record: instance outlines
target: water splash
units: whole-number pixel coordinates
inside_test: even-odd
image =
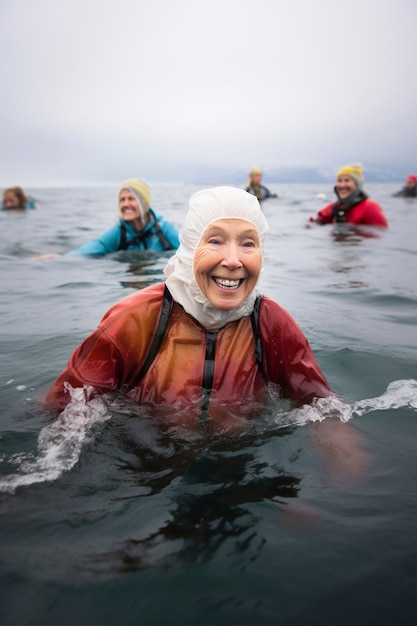
[[[66,408],[53,423],[42,429],[39,435],[37,455],[14,455],[14,461],[20,465],[21,472],[10,475],[0,480],[0,491],[12,493],[19,487],[58,479],[64,472],[70,470],[78,462],[84,444],[91,439],[93,426],[109,420],[113,411],[105,396],[90,399],[92,389],[88,387],[73,389],[70,385],[66,385],[71,397],[71,401]],[[396,380],[389,384],[386,391],[380,396],[355,402],[351,406],[335,396],[317,399],[313,403],[291,411],[281,411],[273,416],[275,423],[280,426],[298,425],[303,426],[309,422],[320,421],[330,417],[339,419],[344,422],[348,422],[355,416],[360,416],[373,411],[397,409],[403,407],[409,407],[417,411],[417,379]]]
[[[344,402],[339,398],[335,396],[317,399],[310,405],[305,405],[298,409],[287,414],[288,420],[287,424],[301,425],[305,425],[309,422],[322,421],[329,417],[338,418],[344,422],[350,421],[353,417],[364,415],[373,411],[397,409],[403,407],[408,407],[417,410],[417,380],[413,379],[407,379],[394,381],[388,385],[387,390],[381,395],[374,398],[359,400],[350,405]]]
[[[374,410],[383,410],[396,409],[402,407],[409,407],[413,409],[417,409],[417,380],[411,379],[394,381],[388,385],[386,392],[380,396],[375,398],[355,402],[352,408],[353,413],[360,416]]]
[[[37,456],[31,455],[19,455],[21,473],[12,474],[0,480],[0,491],[12,493],[19,487],[58,479],[64,472],[69,470],[78,462],[83,446],[90,438],[92,427],[109,419],[111,415],[102,397],[97,397],[90,400],[91,388],[87,387],[74,389],[69,385],[65,385],[71,396],[71,401],[58,417],[49,425],[42,429],[38,437]]]

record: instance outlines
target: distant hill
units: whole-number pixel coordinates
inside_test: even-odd
[[[337,167],[332,172],[330,168],[296,167],[279,167],[269,168],[265,167],[263,170],[263,180],[265,184],[284,183],[334,183]],[[247,171],[240,170],[226,171],[215,171],[207,168],[191,180],[186,182],[202,184],[229,184],[242,186],[246,183],[248,176]],[[365,166],[365,178],[366,182],[402,182],[409,173],[417,170],[417,167],[403,166],[384,167],[383,166]]]

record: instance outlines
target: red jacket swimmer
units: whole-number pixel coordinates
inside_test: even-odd
[[[46,400],[50,408],[63,409],[71,400],[67,387],[87,387],[93,394],[121,390],[138,403],[173,408],[166,415],[181,413],[181,423],[197,423],[203,412],[212,426],[223,426],[227,415],[254,416],[254,408],[265,401],[271,388],[279,395],[298,404],[309,403],[316,397],[328,397],[332,392],[302,331],[287,311],[268,297],[260,296],[256,289],[263,261],[262,247],[268,226],[256,197],[241,189],[230,187],[218,187],[197,192],[190,198],[189,209],[180,232],[180,246],[165,268],[166,281],[146,288],[125,298],[107,312],[96,329],[73,353],[66,367],[50,389]]]
[[[337,177],[336,184],[334,189],[338,199],[335,203],[331,203],[319,211],[314,219],[312,216],[309,221],[320,224],[339,223],[348,223],[382,227],[387,229],[388,223],[380,205],[375,201],[371,199],[364,193],[363,188],[364,179],[363,174],[363,167],[359,164],[353,164],[342,167],[338,172]]]

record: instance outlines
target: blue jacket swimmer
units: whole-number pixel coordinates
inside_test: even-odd
[[[120,185],[118,197],[120,216],[117,222],[110,228],[95,239],[66,253],[66,255],[84,254],[89,255],[103,255],[123,250],[131,250],[174,251],[179,247],[178,230],[173,224],[154,212],[150,206],[151,194],[149,187],[146,183],[137,179],[128,179]],[[60,255],[54,253],[37,255],[34,259],[43,259],[54,258]]]
[[[161,216],[154,213],[150,206],[151,194],[149,187],[142,181],[135,179],[128,179],[121,184],[119,191],[119,210],[121,216],[116,224],[111,227],[97,238],[67,253],[68,254],[84,254],[91,255],[112,253],[121,250],[152,250],[156,251],[175,250],[179,247],[178,232],[176,227]]]

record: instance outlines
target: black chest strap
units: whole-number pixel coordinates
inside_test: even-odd
[[[165,284],[164,289],[163,299],[160,316],[158,322],[157,328],[143,365],[138,373],[132,386],[136,386],[144,376],[154,360],[160,348],[165,336],[173,306],[173,299],[171,294],[166,285]]]
[[[251,314],[251,321],[254,339],[254,354],[258,367],[259,372],[264,382],[267,382],[267,378],[265,372],[263,364],[263,349],[262,340],[260,332],[260,309],[262,301],[262,295],[257,295],[252,313]]]
[[[132,386],[137,385],[146,373],[154,360],[161,346],[166,334],[173,305],[173,297],[165,284],[161,312],[153,339],[144,362],[133,383]],[[214,362],[217,332],[207,332],[206,337],[206,346],[205,361],[202,385],[204,392],[205,398],[208,404],[212,388],[214,375]],[[259,319],[262,296],[258,295],[255,301],[254,308],[251,314],[251,322],[254,339],[254,354],[258,367],[259,372],[264,381],[267,381],[263,365],[263,350],[262,341],[259,329]]]
[[[347,214],[351,209],[359,204],[368,197],[362,190],[357,190],[351,194],[351,196],[345,201],[338,200],[334,203],[332,209],[332,215],[337,223],[343,223],[347,221]]]
[[[122,222],[120,226],[121,230],[121,236],[118,251],[125,250],[134,245],[142,244],[146,251],[148,248],[147,239],[156,233],[158,236],[165,250],[173,250],[173,248],[163,233],[155,214],[151,208],[149,210],[150,219],[153,227],[145,232],[140,232],[131,240],[127,241],[127,232],[125,224]]]
[[[203,390],[203,394],[202,411],[206,411],[208,408],[213,384],[214,374],[214,363],[217,333],[218,332],[207,332],[206,337],[206,349],[204,367],[202,386]]]

